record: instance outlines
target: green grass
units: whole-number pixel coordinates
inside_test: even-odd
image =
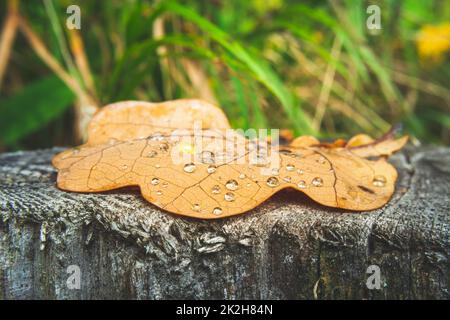
[[[415,40],[423,25],[443,23],[450,20],[450,3],[446,1],[389,0],[369,1],[350,0],[336,2],[280,0],[260,1],[129,0],[93,1],[44,0],[20,2],[20,11],[54,56],[83,89],[88,88],[70,49],[70,36],[65,26],[66,6],[80,4],[82,15],[81,34],[95,84],[95,97],[102,104],[128,99],[159,101],[190,97],[212,97],[228,116],[235,128],[274,128],[291,129],[296,135],[310,134],[325,138],[348,137],[361,131],[377,137],[397,122],[403,122],[408,133],[425,143],[450,144],[449,57],[448,51],[441,63],[434,64],[421,60],[418,55]],[[72,135],[73,130],[59,124],[75,121],[72,112],[62,112],[75,103],[76,95],[71,94],[62,82],[58,82],[24,39],[21,35],[15,43],[3,86],[0,90],[0,149],[13,149],[24,144],[33,148],[46,147],[56,144],[55,130],[62,130],[58,135]],[[382,31],[374,36],[366,29],[367,5],[376,3],[381,7]],[[328,89],[329,93],[322,105],[324,112],[320,123],[315,123],[319,98]],[[33,142],[33,136],[48,131],[49,126],[54,128],[46,139]],[[334,76],[328,81],[330,88],[325,87],[327,70],[334,70]],[[163,25],[163,33],[155,38],[156,25]],[[331,50],[336,40],[342,44],[337,53]],[[185,67],[186,61],[193,63],[196,68],[189,71]],[[205,80],[200,85],[193,80],[196,75]]]

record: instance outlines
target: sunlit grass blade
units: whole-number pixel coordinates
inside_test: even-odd
[[[295,98],[291,92],[286,88],[276,73],[270,68],[266,62],[254,57],[237,42],[232,40],[229,35],[206,19],[202,17],[194,11],[189,8],[182,6],[173,1],[163,2],[163,7],[170,12],[177,14],[190,21],[209,35],[214,40],[221,45],[233,55],[237,59],[244,63],[253,73],[256,78],[277,97],[286,113],[292,121],[297,133],[309,134],[314,133],[307,116],[300,108],[299,102]]]
[[[236,96],[236,100],[239,107],[240,113],[241,125],[240,127],[244,129],[248,129],[249,127],[249,107],[246,102],[245,99],[245,95],[241,81],[236,76],[232,76],[232,78],[231,78],[234,90]]]

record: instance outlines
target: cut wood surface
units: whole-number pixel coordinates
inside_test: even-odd
[[[449,299],[450,149],[435,147],[409,148],[389,160],[399,171],[396,191],[391,201],[381,209],[362,213],[328,208],[315,203],[302,194],[285,190],[247,214],[219,220],[201,220],[176,216],[163,211],[143,200],[137,190],[127,189],[107,193],[87,194],[63,192],[55,187],[56,172],[51,165],[51,157],[62,149],[10,153],[0,154],[0,299],[222,299]],[[381,289],[367,289],[366,282],[371,273],[365,273],[371,264],[380,267]],[[81,273],[80,289],[72,289],[67,284],[71,265],[79,266]]]

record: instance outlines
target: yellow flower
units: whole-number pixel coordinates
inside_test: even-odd
[[[439,25],[427,25],[423,26],[416,39],[416,43],[418,50],[419,55],[422,62],[426,62],[430,61],[435,63],[439,63],[443,61],[445,56],[446,52],[450,50],[450,23],[444,23]]]

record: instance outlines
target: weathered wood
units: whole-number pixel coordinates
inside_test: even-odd
[[[360,213],[329,209],[315,204],[297,192],[284,191],[248,214],[217,221],[204,221],[175,217],[143,201],[135,189],[98,194],[79,194],[63,192],[55,188],[56,173],[49,163],[56,150],[0,154],[0,299],[54,298],[58,299],[127,298],[174,299],[179,298],[305,299],[322,298],[382,299],[389,298],[407,299],[424,298],[449,299],[449,276],[450,149],[442,148],[409,149],[391,159],[400,172],[396,193],[388,205],[372,212]],[[368,265],[378,265],[381,271],[381,290],[369,290],[366,286]],[[68,265],[78,265],[81,270],[81,290],[69,289],[66,284]]]

